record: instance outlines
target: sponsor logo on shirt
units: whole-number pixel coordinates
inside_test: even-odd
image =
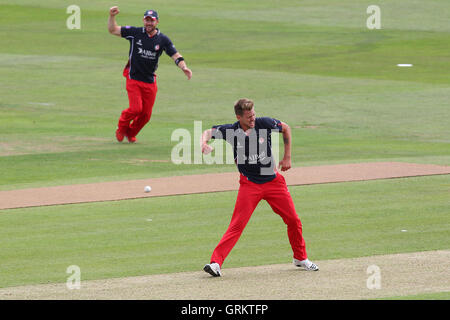
[[[264,151],[260,153],[262,154],[253,154],[248,156],[250,157],[246,157],[249,162],[252,163],[257,163],[258,159],[261,163],[262,162],[266,159],[266,153]]]
[[[146,50],[141,48],[138,48],[138,53],[141,57],[149,59],[156,59],[157,53],[150,50]]]

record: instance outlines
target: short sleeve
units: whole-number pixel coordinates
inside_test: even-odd
[[[265,129],[269,129],[273,131],[282,131],[282,126],[281,121],[274,118],[267,117],[263,117],[261,118],[260,119],[260,128]]]
[[[212,138],[215,139],[222,139],[226,140],[227,134],[227,130],[233,130],[233,125],[231,124],[226,124],[222,125],[212,126]]]
[[[177,50],[171,40],[166,36],[165,39],[163,49],[166,53],[167,55],[171,57],[172,56],[176,53],[177,53]]]
[[[126,38],[131,36],[135,36],[138,32],[142,32],[142,28],[135,27],[129,26],[122,26],[121,29],[121,37]]]

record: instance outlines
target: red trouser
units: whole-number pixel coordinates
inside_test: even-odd
[[[269,182],[262,184],[257,184],[248,180],[245,176],[241,175],[240,181],[240,185],[234,211],[228,228],[213,253],[211,259],[211,263],[215,262],[221,265],[238,240],[256,207],[262,199],[267,201],[275,213],[279,214],[287,226],[287,232],[290,244],[292,248],[294,258],[301,260],[307,259],[307,255],[304,240],[302,236],[302,224],[295,210],[294,204],[288,189],[284,177],[278,172],[276,178]]]
[[[148,83],[131,79],[128,76],[128,69],[125,69],[123,74],[126,78],[126,88],[129,100],[129,108],[123,110],[119,119],[118,126],[119,131],[129,137],[135,137],[150,119],[157,92],[156,78],[154,83]]]

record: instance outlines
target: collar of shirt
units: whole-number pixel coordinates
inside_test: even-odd
[[[157,27],[156,29],[157,31],[155,35],[151,36],[149,34],[149,38],[153,38],[161,33],[160,32],[160,31]],[[146,27],[142,27],[142,33],[146,33],[145,28]]]

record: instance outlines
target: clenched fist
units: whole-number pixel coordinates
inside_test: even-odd
[[[206,155],[212,152],[214,149],[213,147],[205,143],[205,144],[202,145],[202,153]]]
[[[115,16],[120,13],[118,6],[114,6],[110,8],[110,14],[111,16]]]

